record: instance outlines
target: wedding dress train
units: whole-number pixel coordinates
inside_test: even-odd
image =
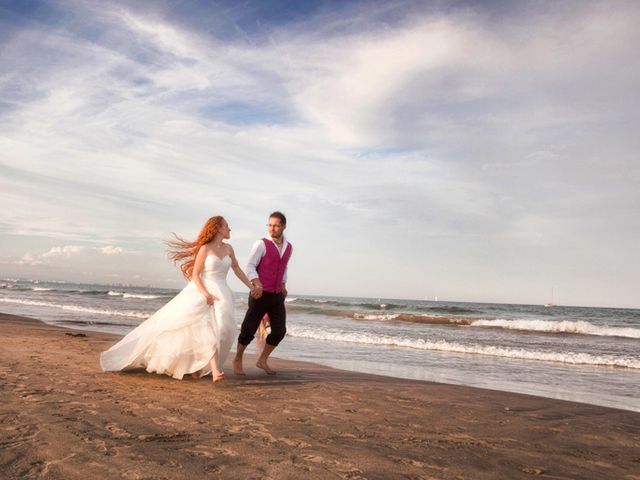
[[[210,361],[217,352],[217,366],[220,372],[236,336],[236,328],[233,311],[233,295],[226,281],[227,274],[231,264],[231,258],[227,255],[222,259],[210,253],[206,258],[202,275],[202,279],[209,292],[219,299],[212,305],[207,304],[205,298],[198,290],[193,280],[175,297],[111,348],[101,354],[100,362],[103,371],[117,371],[144,368],[149,372],[169,375],[180,380],[186,374],[198,372],[203,376],[211,373]]]

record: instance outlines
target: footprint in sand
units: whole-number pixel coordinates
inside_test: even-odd
[[[219,474],[224,470],[224,466],[216,465],[217,464],[212,464],[204,467],[203,470],[208,473]]]
[[[115,424],[110,423],[112,424],[108,424],[104,427],[116,438],[131,438],[132,435],[124,429]]]
[[[308,423],[310,422],[310,418],[306,417],[288,417],[287,420],[292,422],[303,423]]]
[[[533,475],[540,475],[544,473],[545,472],[544,468],[524,466],[526,467],[522,467],[522,471],[525,473]]]
[[[163,442],[185,441],[192,437],[191,435],[185,432],[177,432],[175,433],[162,434],[146,435],[138,435],[136,438],[140,441],[148,442],[152,441]]]
[[[82,441],[92,446],[92,448],[101,453],[105,455],[109,455],[109,449],[105,441],[88,437],[81,437]]]
[[[31,462],[27,468],[18,474],[18,478],[41,478],[43,474],[45,469],[45,465],[43,461],[37,461]]]
[[[180,418],[173,416],[165,416],[163,417],[157,417],[151,419],[155,424],[164,427],[171,427],[175,426],[179,424],[186,424]]]
[[[20,446],[24,444],[33,444],[40,431],[41,430],[34,426],[28,425],[18,425],[5,428],[5,431],[9,431],[13,433],[8,437],[3,438],[0,444],[3,449]]]
[[[237,457],[238,455],[236,452],[230,449],[221,447],[214,447],[203,445],[197,445],[193,448],[189,449],[181,449],[185,452],[196,456],[213,459],[218,457],[221,455],[225,457]]]
[[[300,456],[301,458],[310,462],[321,465],[325,468],[339,477],[344,479],[357,480],[367,480],[363,475],[363,471],[350,465],[336,460],[329,460],[321,456],[312,454],[305,454]]]

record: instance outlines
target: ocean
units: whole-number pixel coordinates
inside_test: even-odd
[[[313,362],[342,369],[405,378],[480,387],[575,401],[635,411],[640,411],[640,310],[634,309],[502,304],[297,295],[287,297],[287,336],[275,352],[277,357]],[[35,318],[64,327],[124,334],[134,328],[179,292],[171,289],[5,279],[0,281],[0,311]],[[247,294],[235,294],[235,317],[239,328],[246,309]],[[255,350],[256,341],[248,350]]]

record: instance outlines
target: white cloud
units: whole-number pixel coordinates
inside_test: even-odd
[[[116,255],[124,253],[126,251],[121,247],[109,246],[105,246],[107,247],[102,247],[97,249],[106,255]]]
[[[65,259],[65,261],[78,256],[83,255],[91,257],[98,255],[112,256],[117,255],[122,255],[126,253],[132,253],[121,247],[111,245],[103,247],[95,247],[72,245],[53,247],[43,253],[27,252],[16,262],[19,264],[32,265],[48,265],[57,259]]]
[[[52,247],[49,251],[42,254],[40,258],[64,257],[69,258],[82,252],[86,252],[88,248],[83,246],[69,245],[70,246],[56,247]]]
[[[339,18],[312,18],[296,25],[279,24],[264,42],[222,38],[211,24],[206,32],[162,13],[162,7],[76,1],[60,4],[77,12],[75,23],[51,28],[45,23],[28,23],[7,41],[0,53],[0,100],[12,108],[0,117],[0,231],[17,237],[50,238],[54,246],[43,254],[22,258],[24,262],[56,261],[86,254],[115,261],[135,251],[153,252],[163,262],[161,241],[172,231],[191,237],[207,216],[220,212],[231,220],[235,241],[250,243],[268,210],[281,207],[292,219],[290,233],[302,236],[320,253],[317,234],[337,248],[350,242],[368,246],[374,255],[384,255],[399,229],[412,232],[404,250],[421,259],[425,239],[447,238],[442,264],[469,252],[469,238],[486,247],[482,254],[498,261],[505,237],[517,247],[545,246],[553,238],[582,240],[581,232],[616,232],[621,242],[640,237],[640,222],[626,213],[638,202],[637,140],[633,131],[640,110],[634,81],[640,72],[634,49],[639,40],[640,9],[631,2],[612,10],[597,2],[586,2],[568,14],[563,7],[507,12],[497,21],[479,6],[447,11],[415,8],[389,23],[380,19],[381,5],[345,10]],[[344,269],[360,272],[356,259],[347,259]],[[346,276],[341,290],[363,282]],[[84,37],[87,29],[97,33],[89,40]]]
[[[25,253],[22,257],[22,258],[15,262],[19,265],[27,265],[34,266],[43,265],[44,262],[41,261],[38,256],[34,255],[30,253]]]

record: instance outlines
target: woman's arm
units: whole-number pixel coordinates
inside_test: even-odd
[[[239,265],[235,256],[233,248],[229,244],[230,251],[230,255],[232,262],[232,268],[236,276],[252,291],[255,289],[255,285],[251,282],[247,276],[242,270]]]
[[[201,278],[201,274],[203,269],[207,254],[207,249],[203,244],[199,249],[195,259],[194,268],[192,274],[192,279],[200,292],[204,296],[206,300],[209,305],[213,304],[215,300],[218,300],[218,298],[212,295],[206,288]]]

